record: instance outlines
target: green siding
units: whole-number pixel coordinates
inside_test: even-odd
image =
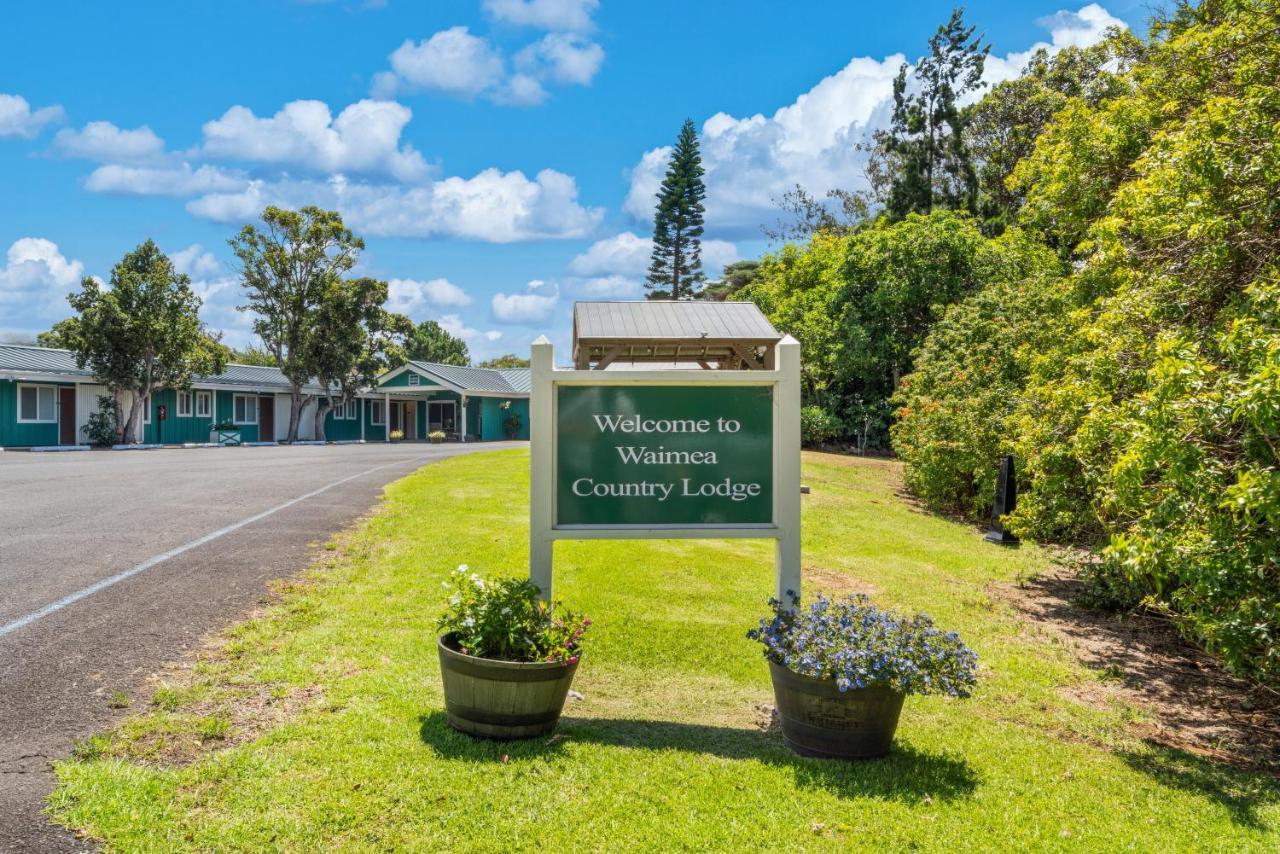
[[[230,423],[233,419],[233,396],[237,393],[229,390],[220,390],[216,391],[215,410],[218,423]],[[257,425],[239,425],[242,441],[249,442],[258,441],[259,432]]]
[[[334,418],[334,410],[330,410],[326,415],[325,424],[325,439],[332,441],[344,441],[357,440],[361,438],[360,423],[358,419],[349,420]],[[360,400],[361,408],[365,403]]]
[[[507,438],[505,420],[513,414],[520,416],[521,422],[515,438],[528,439],[528,400],[521,398],[510,398],[510,410],[502,409],[501,404],[509,399],[484,397],[471,399],[476,403],[480,403],[481,419],[479,434],[481,439],[485,441],[503,440]],[[471,401],[469,401],[469,411],[471,407]]]
[[[407,387],[428,389],[441,387],[439,384],[428,378],[416,373],[412,370],[406,370],[405,372],[385,382],[379,383],[380,386],[395,387]],[[418,376],[418,385],[411,385],[408,379],[412,376]]]
[[[17,390],[19,383],[15,381],[0,380],[0,446],[19,447],[58,445],[59,427],[58,423],[42,424],[18,423],[18,411]],[[74,387],[73,383],[21,383],[62,387]],[[83,436],[77,436],[77,442],[83,441]]]
[[[144,428],[144,442],[149,443],[177,444],[188,443],[209,443],[213,420],[208,417],[198,417],[194,416],[196,391],[192,389],[192,416],[179,418],[177,404],[177,391],[165,389],[153,393],[151,404],[151,423]],[[167,407],[168,417],[162,425],[159,421],[158,412],[160,404]]]
[[[427,405],[425,400],[417,402],[415,422],[416,428],[416,439],[425,439],[427,432]]]

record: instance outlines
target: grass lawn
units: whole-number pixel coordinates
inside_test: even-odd
[[[119,849],[596,850],[712,849],[797,850],[1280,850],[1280,786],[1270,777],[1233,771],[1189,754],[1146,745],[1131,734],[1142,713],[1106,696],[1102,676],[1077,665],[1056,633],[1035,626],[991,594],[995,586],[1038,572],[1048,561],[1037,549],[1006,550],[984,543],[976,530],[916,511],[896,497],[900,469],[894,463],[805,454],[805,591],[865,591],[883,606],[927,611],[942,627],[957,629],[981,657],[980,686],[973,699],[909,698],[890,759],[839,764],[794,757],[767,727],[771,690],[761,650],[743,634],[762,614],[773,585],[772,544],[746,541],[578,542],[557,545],[557,594],[595,620],[574,686],[584,697],[570,701],[556,736],[525,743],[476,742],[445,725],[433,624],[444,598],[443,579],[461,562],[482,573],[522,573],[527,547],[528,455],[522,450],[443,460],[389,487],[383,508],[331,545],[331,553],[260,615],[234,628],[158,690],[151,707],[81,747],[76,758],[60,764],[51,809],[57,820]]]

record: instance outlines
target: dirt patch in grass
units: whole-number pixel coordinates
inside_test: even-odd
[[[879,589],[871,583],[842,571],[806,565],[802,569],[802,576],[805,587],[810,590],[814,589],[830,597],[844,597],[850,594],[863,594],[873,597]]]
[[[1068,686],[1069,698],[1097,709],[1128,701],[1146,711],[1151,720],[1134,725],[1138,736],[1149,743],[1184,750],[1211,760],[1280,776],[1280,693],[1226,673],[1212,657],[1183,640],[1169,621],[1154,615],[1116,613],[1077,605],[1084,589],[1073,568],[1060,565],[1030,580],[992,586],[992,596],[1010,605],[1038,625],[1058,633],[1081,662],[1101,675],[1098,681]]]

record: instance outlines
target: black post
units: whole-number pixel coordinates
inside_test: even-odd
[[[1018,544],[1018,538],[1010,532],[1006,531],[1002,523],[1002,517],[1014,511],[1016,507],[1017,489],[1013,455],[1004,455],[1001,460],[1000,469],[991,516],[991,526],[984,538],[991,542],[1001,544]]]

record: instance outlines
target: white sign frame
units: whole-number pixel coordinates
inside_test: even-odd
[[[800,344],[788,334],[776,346],[775,368],[763,370],[571,370],[554,368],[554,345],[543,335],[531,347],[530,441],[531,445],[529,579],[538,586],[545,600],[552,597],[554,542],[565,539],[632,539],[765,538],[774,540],[777,598],[789,604],[788,593],[801,594],[800,373]],[[564,385],[593,386],[759,386],[773,389],[773,523],[768,525],[682,525],[556,526],[556,413],[557,387]]]

